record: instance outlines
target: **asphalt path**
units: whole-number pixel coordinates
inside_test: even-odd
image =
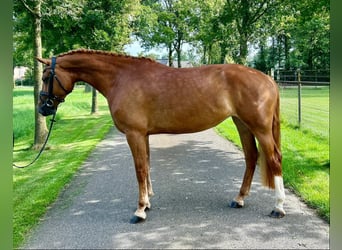
[[[156,135],[150,137],[151,151],[151,172],[153,187],[155,194],[151,199],[152,208],[148,212],[146,221],[139,224],[130,224],[130,219],[136,208],[138,195],[138,191],[133,162],[125,137],[113,128],[103,141],[97,146],[70,184],[62,193],[30,236],[22,249],[75,249],[172,248],[176,249],[187,248],[261,249],[329,249],[329,225],[322,220],[293,194],[286,189],[286,201],[284,207],[288,215],[281,219],[268,218],[274,204],[274,192],[261,186],[258,172],[254,178],[250,195],[245,201],[245,208],[235,209],[228,206],[229,202],[237,193],[240,187],[244,170],[244,161],[242,153],[234,145],[217,135],[214,130],[207,130],[199,133],[178,135]]]

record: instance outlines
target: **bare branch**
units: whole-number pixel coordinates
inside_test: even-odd
[[[41,16],[41,14],[36,12],[29,7],[31,6],[27,6],[29,5],[24,1],[26,0],[21,0],[21,1],[26,9],[33,15],[38,17],[39,19]]]
[[[25,0],[21,0],[21,1],[27,10],[33,14],[34,16],[35,14],[35,12],[26,4]]]

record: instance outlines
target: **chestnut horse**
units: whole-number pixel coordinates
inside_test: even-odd
[[[245,157],[246,167],[241,188],[238,194],[230,204],[231,207],[239,208],[244,206],[244,199],[249,193],[251,184],[258,158],[261,171],[262,183],[275,190],[275,206],[269,216],[278,218],[283,217],[285,213],[283,206],[285,195],[282,175],[280,141],[279,94],[276,83],[268,76],[254,69],[234,64],[210,65],[198,67],[181,69],[168,67],[150,59],[120,55],[103,51],[80,49],[61,54],[51,59],[37,59],[46,66],[43,75],[43,86],[40,95],[39,112],[45,116],[55,113],[60,102],[73,90],[75,82],[82,81],[87,82],[100,92],[107,99],[112,118],[118,130],[125,134],[133,157],[139,189],[138,207],[132,219],[133,223],[146,219],[146,214],[145,210],[151,207],[149,197],[153,195],[150,173],[149,135],[161,133],[170,133],[174,134],[198,132],[213,127],[231,115],[238,130],[243,147]],[[259,155],[256,143],[255,137],[259,144]]]

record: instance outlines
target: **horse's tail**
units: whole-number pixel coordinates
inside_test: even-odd
[[[274,143],[274,154],[272,157],[271,155],[273,164],[271,166],[267,163],[265,154],[259,144],[259,163],[261,176],[261,180],[263,185],[273,189],[275,188],[274,180],[274,176],[281,176],[282,174],[281,164],[282,160],[281,147],[281,143],[280,120],[280,107],[279,92],[278,94],[276,104],[273,116],[272,128],[272,132]]]

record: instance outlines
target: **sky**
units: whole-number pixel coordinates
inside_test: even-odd
[[[136,39],[132,39],[133,42],[132,43],[125,46],[124,47],[124,52],[132,56],[137,56],[140,54],[138,53],[151,54],[156,54],[160,56],[167,54],[167,50],[165,49],[158,49],[158,48],[146,51],[141,47],[140,43]],[[252,47],[254,46],[249,46],[249,51],[247,60],[250,61],[251,61],[256,54],[257,52],[256,48]],[[188,44],[184,44],[183,47],[183,51],[189,49],[190,46]]]
[[[161,56],[166,53],[166,50],[164,49],[154,49],[147,51],[144,50],[141,46],[139,42],[140,41],[134,40],[132,41],[134,42],[125,46],[124,47],[124,52],[132,56],[138,56],[138,54],[142,52],[146,53],[150,53],[157,54]]]

